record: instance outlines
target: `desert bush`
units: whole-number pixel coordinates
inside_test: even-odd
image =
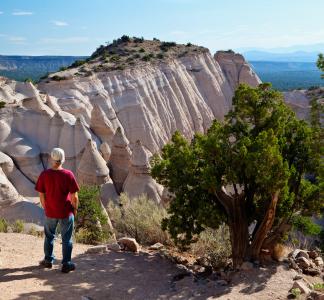
[[[64,71],[68,69],[66,66],[63,66],[59,68],[59,71]]]
[[[139,51],[139,52],[144,53],[145,51],[145,49],[144,48],[140,48]]]
[[[51,77],[52,80],[57,81],[65,80],[66,78],[67,77],[55,75]]]
[[[176,45],[176,43],[174,42],[162,42],[160,46],[160,49],[163,51],[168,51],[171,47],[175,47]]]
[[[154,41],[159,41],[157,42],[161,41],[159,39],[154,37],[153,40]]]
[[[7,233],[8,231],[8,223],[4,218],[0,218],[0,232],[2,232]]]
[[[155,56],[153,55],[155,54],[151,53],[149,54],[148,54],[142,57],[142,60],[145,61],[149,61]]]
[[[301,294],[301,290],[298,288],[293,288],[291,291],[291,293],[294,299],[295,298],[299,298],[299,297]]]
[[[109,236],[109,233],[106,227],[108,220],[102,209],[100,202],[100,192],[98,187],[94,186],[82,186],[79,192],[79,204],[78,211],[75,222],[75,238],[77,242],[89,244],[97,244],[108,240]]]
[[[159,59],[163,59],[164,58],[164,54],[163,53],[159,53],[155,56]]]
[[[70,68],[73,68],[78,67],[86,63],[86,60],[76,60],[75,62],[71,64]]]
[[[24,224],[22,220],[17,220],[12,224],[11,225],[12,231],[16,233],[20,233],[23,232],[24,228]]]
[[[0,109],[4,108],[6,104],[6,102],[5,101],[1,101],[0,99]]]
[[[144,42],[144,38],[143,37],[139,38],[137,37],[133,37],[134,42],[137,43],[143,43]]]
[[[230,241],[229,228],[224,224],[217,229],[206,228],[206,230],[200,233],[195,244],[192,245],[190,251],[193,255],[206,258],[207,260],[214,269],[222,268],[227,265],[231,255],[231,245]]]
[[[188,47],[191,47],[192,45],[193,44],[189,42],[185,45]]]
[[[167,214],[166,210],[145,196],[141,196],[130,200],[127,194],[121,194],[120,199],[120,204],[110,203],[108,207],[108,213],[118,236],[124,235],[135,238],[140,244],[149,245],[159,242],[166,245],[170,245],[171,241],[167,233],[161,229],[161,224],[162,220]]]

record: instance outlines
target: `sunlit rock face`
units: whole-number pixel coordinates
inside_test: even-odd
[[[158,152],[170,139],[173,133],[178,130],[189,139],[197,132],[206,132],[214,119],[222,119],[231,107],[231,100],[235,89],[239,83],[247,83],[256,86],[260,81],[241,55],[217,53],[214,58],[207,49],[196,47],[199,51],[192,51],[187,54],[168,57],[154,62],[142,62],[120,70],[103,70],[95,71],[100,65],[100,61],[91,62],[85,66],[74,68],[53,74],[36,86],[31,83],[19,82],[0,77],[0,101],[5,101],[5,108],[0,109],[0,175],[1,183],[0,215],[23,215],[23,211],[34,217],[35,221],[40,220],[42,215],[35,203],[34,185],[41,171],[49,167],[49,155],[52,147],[61,147],[66,151],[66,161],[64,167],[73,171],[82,185],[101,185],[101,200],[105,206],[111,200],[116,200],[120,192],[126,192],[132,197],[144,194],[158,202],[163,202],[163,188],[149,176],[149,159],[152,154]],[[87,69],[87,74],[82,73],[82,68]]]

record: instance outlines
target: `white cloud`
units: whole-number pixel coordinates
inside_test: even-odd
[[[55,26],[62,27],[70,25],[66,22],[64,21],[60,21],[57,20],[50,22],[53,23]]]
[[[87,37],[68,37],[66,38],[44,38],[40,40],[40,43],[51,44],[56,44],[65,43],[63,44],[70,43],[85,43],[89,41],[89,38]]]
[[[15,11],[11,14],[15,16],[20,16],[33,15],[33,12],[27,11]]]
[[[9,40],[13,42],[22,42],[26,41],[26,38],[17,36],[13,36],[9,37]]]

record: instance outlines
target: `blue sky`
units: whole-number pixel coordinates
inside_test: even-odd
[[[324,29],[323,22],[324,0],[170,0],[19,0],[0,0],[0,54],[51,55],[90,55],[97,46],[125,34],[132,36],[142,36],[150,39],[156,37],[162,40],[174,41],[184,43],[190,42],[208,47],[212,52],[222,49],[263,48],[279,48],[295,45],[303,45],[324,43]]]

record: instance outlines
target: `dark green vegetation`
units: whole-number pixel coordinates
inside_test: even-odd
[[[107,228],[108,220],[107,216],[105,215],[101,206],[99,197],[100,191],[98,187],[90,187],[82,186],[79,192],[79,205],[78,212],[76,218],[75,235],[77,242],[89,244],[95,244],[100,243],[106,241],[109,237],[109,232]]]
[[[41,77],[49,73],[58,71],[61,68],[67,67],[77,60],[84,59],[86,57],[70,56],[4,56],[0,55],[0,76],[4,76],[14,80],[23,81],[28,78],[34,81],[38,81]]]
[[[320,53],[317,61],[317,66],[323,73],[324,71],[324,56],[321,52],[321,55]],[[324,79],[324,74],[321,75],[322,79]]]
[[[271,82],[274,88],[282,91],[286,91],[296,89],[307,89],[313,86],[323,86],[324,84],[320,77],[320,71],[316,67],[316,63],[306,62],[285,62],[263,61],[250,61],[251,64],[254,70],[263,82]]]
[[[153,160],[152,176],[160,183],[167,187],[174,196],[169,209],[170,216],[163,221],[163,228],[168,230],[176,243],[185,246],[194,241],[198,234],[208,228],[217,228],[225,222],[229,226],[232,249],[232,256],[234,267],[238,266],[246,259],[260,260],[260,248],[273,249],[291,227],[292,217],[296,214],[310,216],[320,212],[324,208],[324,204],[320,196],[320,187],[321,181],[318,157],[314,152],[315,137],[312,129],[304,121],[298,120],[293,112],[284,104],[281,93],[272,89],[270,84],[262,84],[255,89],[242,84],[235,92],[232,110],[227,114],[223,123],[216,120],[205,135],[197,134],[190,143],[177,131],[173,136],[171,142],[163,147],[161,157],[155,156]],[[248,228],[253,221],[257,223],[250,236]],[[313,174],[311,181],[306,176],[307,172]]]

